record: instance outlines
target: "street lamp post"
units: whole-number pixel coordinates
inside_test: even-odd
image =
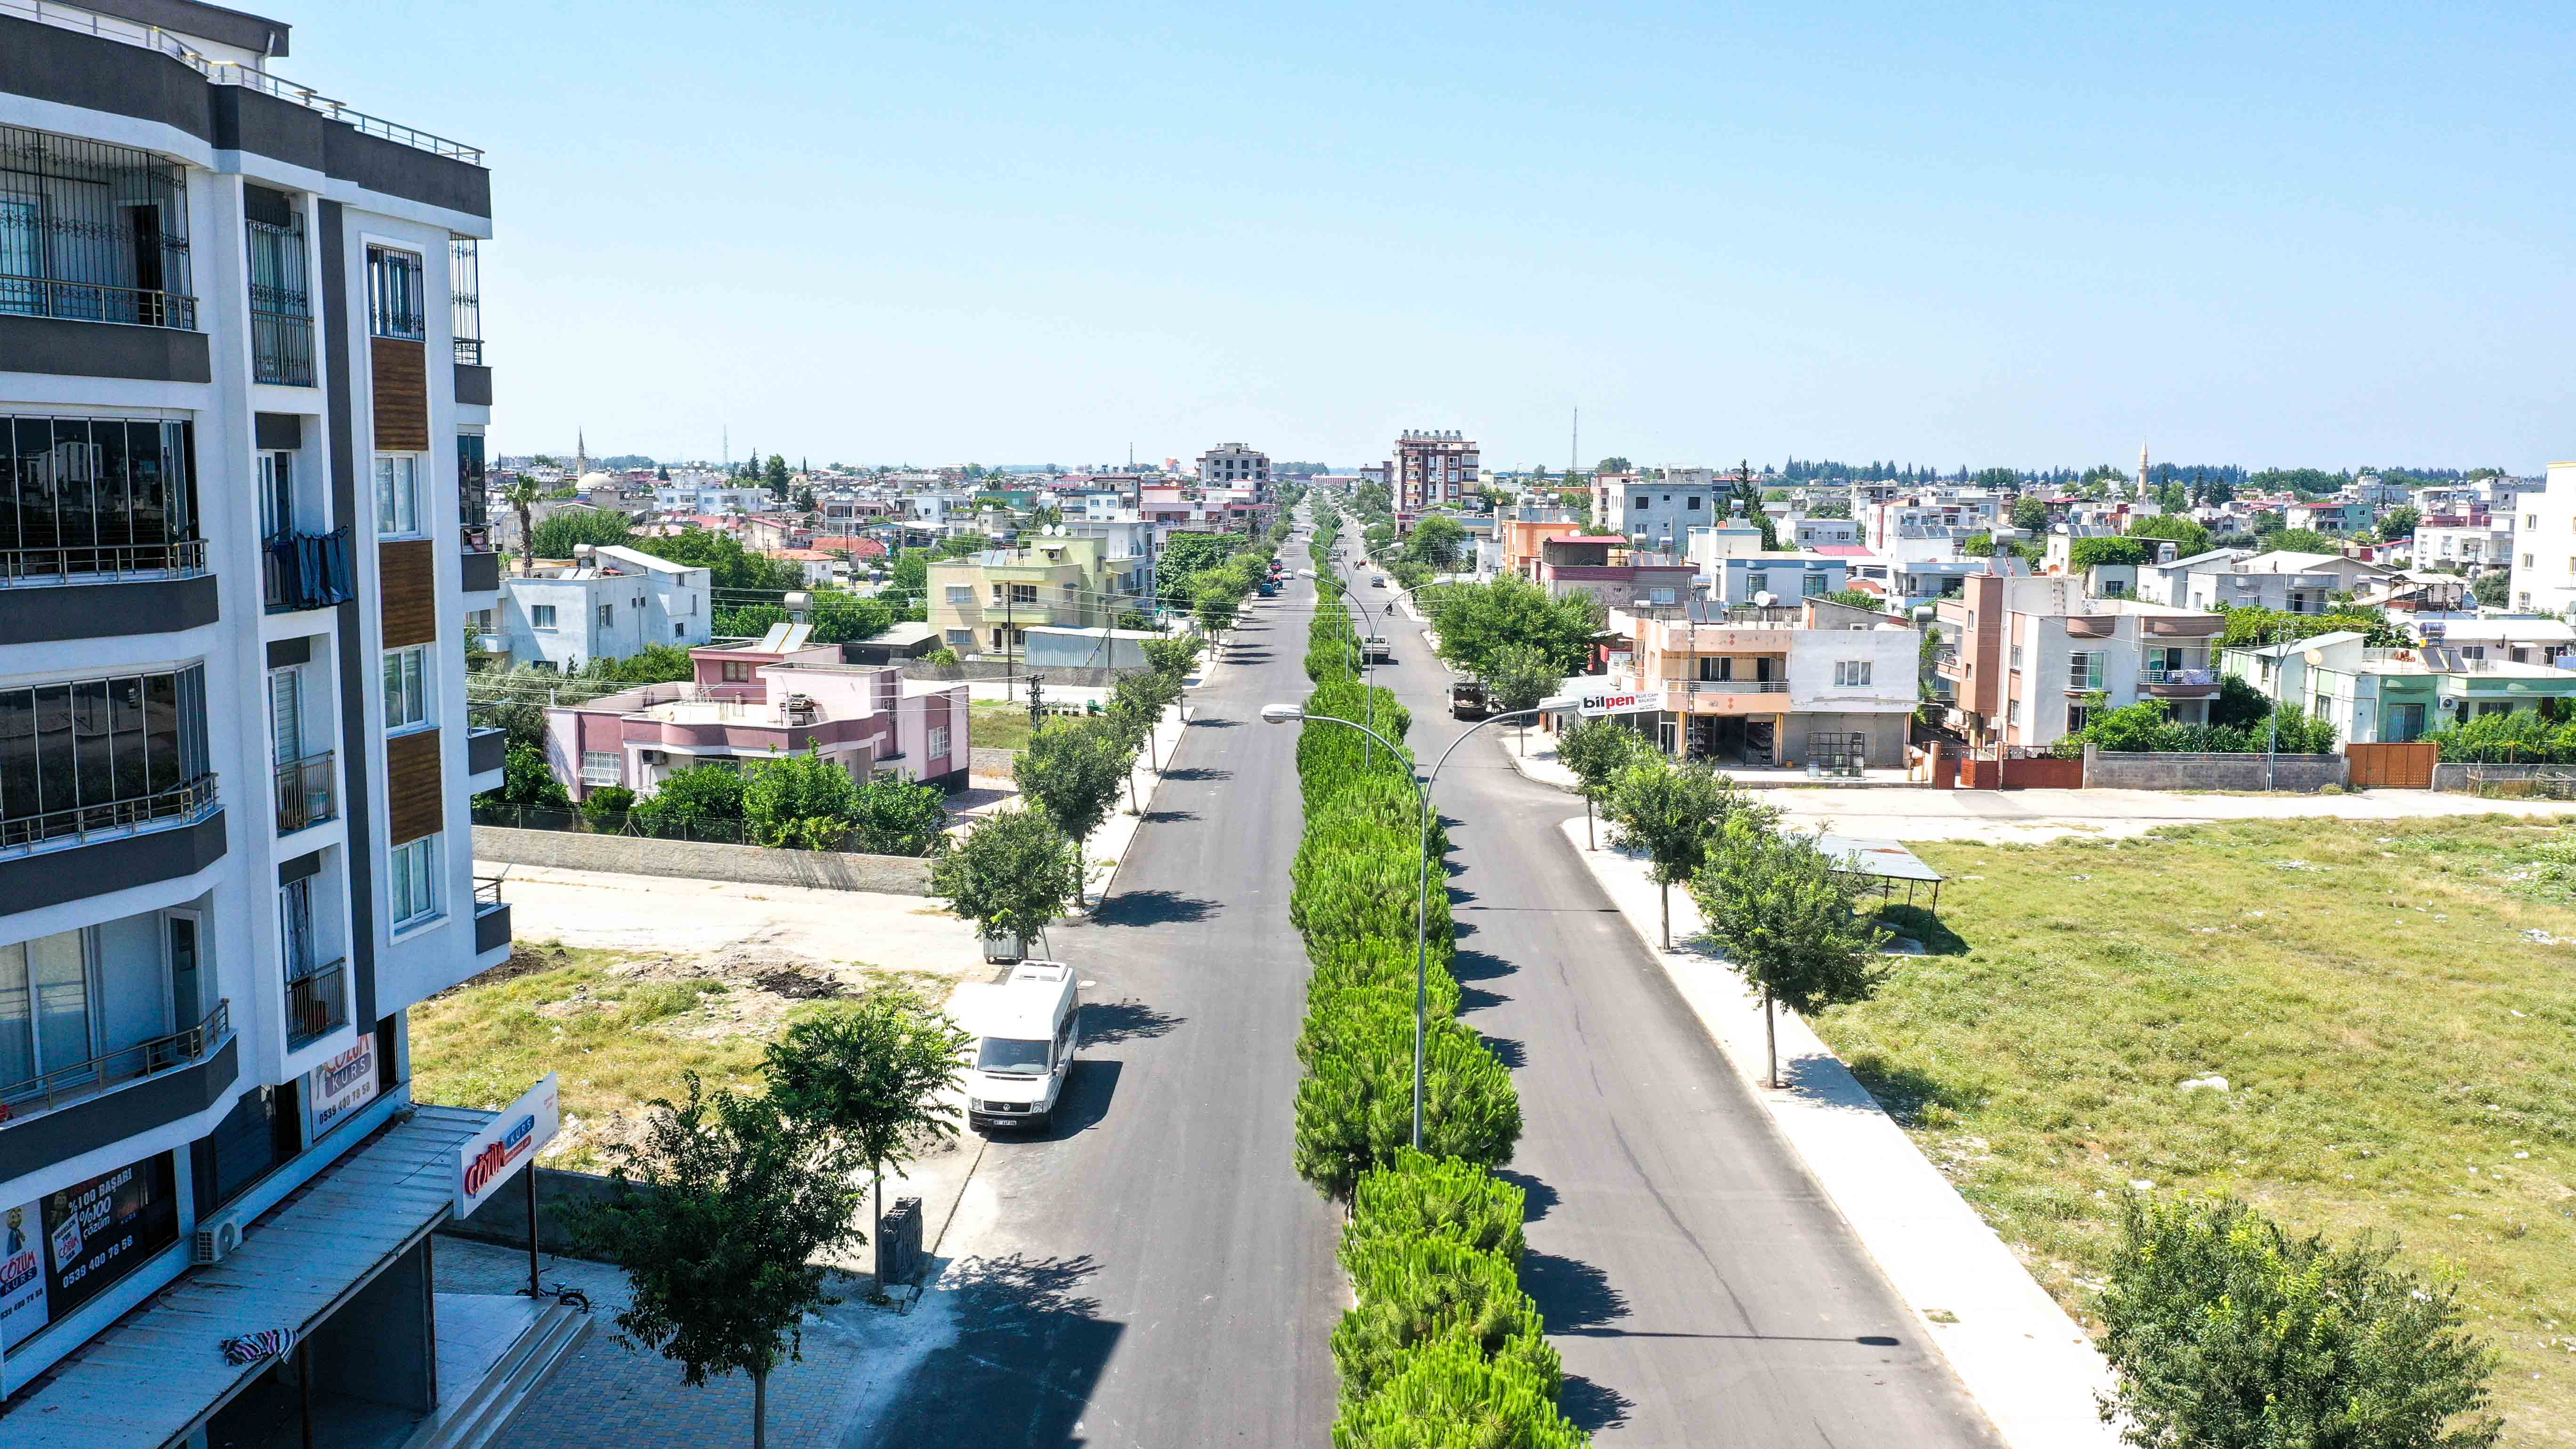
[[[1446,760],[1468,737],[1488,725],[1577,707],[1579,701],[1570,695],[1549,698],[1528,709],[1490,716],[1460,733],[1441,754],[1427,774],[1416,776],[1408,771],[1407,780],[1416,791],[1418,804],[1417,965],[1411,1131],[1411,1143],[1416,1151],[1422,1150],[1427,1003],[1427,939],[1428,845],[1433,787]],[[1297,705],[1274,704],[1264,706],[1259,715],[1265,723],[1280,724],[1314,721],[1337,724],[1358,730],[1398,755],[1397,747],[1364,724],[1328,715],[1311,715]]]

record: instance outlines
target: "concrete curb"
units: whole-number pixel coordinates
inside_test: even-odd
[[[1079,915],[1086,920],[1110,897],[1148,814],[1152,812],[1164,775],[1140,761],[1131,770],[1140,812],[1130,815],[1121,807],[1084,848],[1112,860],[1107,875],[1098,881],[1090,903]],[[1198,713],[1198,706],[1175,703],[1155,730],[1152,752],[1170,769],[1172,756],[1184,736],[1189,720]]]
[[[1763,1013],[1741,976],[1722,960],[1695,950],[1660,950],[1658,893],[1642,860],[1609,849],[1585,850],[1580,816],[1559,823],[1570,847],[1614,903],[1855,1234],[2012,1449],[2117,1449],[2117,1432],[2100,1422],[2093,1397],[2114,1387],[2107,1363],[2078,1324],[2040,1286],[2014,1254],[1799,1016],[1784,1009],[1776,1014],[1783,1089],[1766,1086]],[[1698,937],[1703,924],[1684,890],[1674,890],[1673,935],[1684,942]]]

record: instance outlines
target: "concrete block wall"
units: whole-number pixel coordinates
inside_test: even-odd
[[[2524,780],[2562,778],[2576,773],[2576,765],[2560,764],[2509,764],[2437,763],[2434,769],[2432,789],[2473,794],[2477,788],[2471,777],[2473,771],[2490,783],[2505,783]]]
[[[2153,754],[2105,753],[2090,745],[2085,747],[2083,784],[2088,788],[2279,791],[2308,793],[2332,784],[2340,789],[2348,785],[2348,763],[2343,755],[2282,755],[2271,759],[2267,773],[2267,755],[2164,753]]]
[[[473,828],[474,858],[478,861],[596,871],[911,895],[927,895],[929,861],[915,858],[780,849],[565,831],[530,830],[478,825]]]

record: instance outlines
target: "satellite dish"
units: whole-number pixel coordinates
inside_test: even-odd
[[[1754,596],[1754,601],[1757,606],[1768,608],[1773,606],[1777,600],[1775,594],[1768,590],[1758,591]]]

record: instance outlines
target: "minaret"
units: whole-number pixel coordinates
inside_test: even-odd
[[[2148,493],[2149,456],[2146,443],[2142,441],[2135,490],[2135,497],[2144,498]]]
[[[590,472],[586,449],[586,434],[577,428],[577,448],[574,474],[576,481]]]

